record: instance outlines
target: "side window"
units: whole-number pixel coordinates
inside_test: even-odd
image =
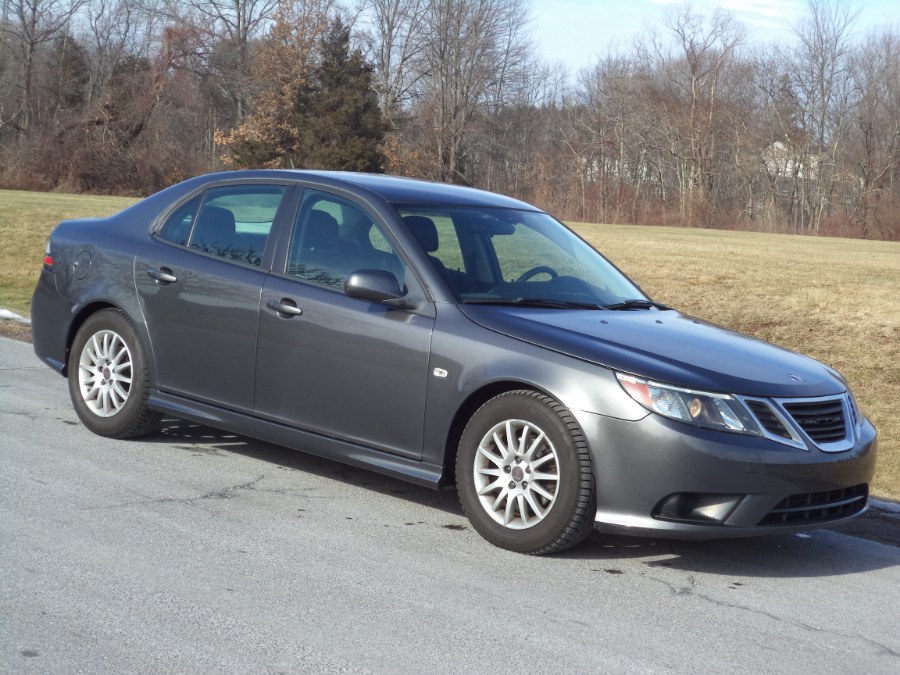
[[[187,202],[172,213],[157,233],[157,236],[164,240],[183,246],[186,246],[198,209],[202,199],[202,195],[198,195]]]
[[[260,265],[267,238],[280,204],[287,190],[286,186],[262,185],[243,185],[215,188],[209,190],[194,224],[189,247],[232,261],[256,266]]]
[[[367,213],[355,204],[334,195],[314,190],[306,190],[293,229],[287,264],[287,274],[315,283],[342,290],[350,273],[362,269],[374,269],[387,271],[395,275],[402,289],[405,278],[404,266],[381,229]]]

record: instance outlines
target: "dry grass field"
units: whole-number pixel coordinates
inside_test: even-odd
[[[890,410],[900,398],[900,243],[673,228],[576,224],[574,228],[641,285],[651,297],[694,315],[814,357],[837,368],[848,378],[860,405],[879,430],[880,453],[878,471],[873,490],[878,496],[900,500],[900,417]],[[110,214],[132,203],[131,199],[38,193],[0,191],[0,307],[27,314],[48,234],[57,220]]]
[[[30,299],[40,272],[47,239],[55,224],[64,219],[107,216],[119,211],[138,200],[130,198],[0,190],[0,307],[27,316],[30,311]]]

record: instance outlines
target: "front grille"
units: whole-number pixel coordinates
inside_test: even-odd
[[[820,401],[784,403],[783,407],[803,429],[812,440],[817,443],[832,443],[846,439],[847,433],[843,402],[841,398]]]
[[[805,523],[815,524],[845,518],[860,512],[866,507],[868,493],[868,484],[861,484],[852,487],[821,492],[793,495],[783,500],[767,515],[760,521],[759,525],[797,525]]]
[[[855,401],[851,395],[848,400],[851,419],[851,424],[853,428],[859,427],[859,423],[858,412],[855,403]]]
[[[748,399],[745,402],[765,430],[774,435],[784,438],[790,439],[791,435],[784,425],[767,404],[762,401]]]

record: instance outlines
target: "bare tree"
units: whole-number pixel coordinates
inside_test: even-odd
[[[798,191],[802,207],[798,212],[800,219],[796,226],[801,230],[809,228],[818,233],[840,174],[837,164],[847,132],[850,118],[851,90],[849,71],[852,48],[852,30],[859,13],[842,0],[808,0],[809,15],[795,28],[796,46],[790,50],[787,62],[794,92],[799,102],[799,120],[806,136],[799,163],[806,167]]]
[[[72,18],[85,0],[9,0],[6,6],[8,13],[8,20],[0,25],[0,29],[11,41],[17,57],[20,61],[18,109],[14,112],[15,126],[21,131],[27,131],[34,113],[32,106],[32,89],[35,67],[35,58],[38,48],[52,40],[68,27]]]
[[[416,111],[420,117],[421,127],[429,131],[420,140],[427,142],[436,160],[436,179],[455,182],[468,182],[467,169],[468,149],[466,143],[479,107],[491,97],[502,100],[505,85],[513,70],[522,63],[526,52],[525,29],[528,19],[528,12],[522,0],[430,0],[424,13],[423,34],[425,42],[424,62],[425,68],[419,89],[419,99]]]
[[[897,210],[900,206],[900,196],[895,192],[900,180],[900,34],[895,30],[879,34],[870,34],[855,56],[853,64],[853,80],[857,97],[855,112],[856,129],[850,150],[858,175],[858,190],[854,215],[863,237],[896,238],[900,231],[897,221]]]
[[[379,97],[379,104],[384,115],[395,125],[397,116],[411,100],[413,90],[422,76],[421,59],[425,46],[422,36],[422,25],[426,0],[363,0],[361,4],[362,11],[361,20],[368,27],[360,33],[367,55],[375,68],[375,80],[374,85]]]
[[[149,3],[140,3],[133,0],[87,0],[83,11],[86,25],[84,31],[91,58],[91,79],[87,102],[93,102],[101,97],[118,65],[127,56],[149,56],[153,39],[157,31],[153,5]]]
[[[551,176],[561,177],[559,170],[543,173],[555,163],[547,149],[556,139],[556,134],[568,90],[565,68],[558,64],[550,65],[535,61],[525,68],[515,68],[505,76],[502,90],[495,90],[490,97],[473,130],[470,143],[471,177],[482,187],[524,198],[531,195]]]
[[[197,46],[205,53],[208,68],[218,76],[222,92],[231,100],[234,125],[242,119],[247,110],[252,39],[263,33],[270,25],[280,4],[291,4],[273,0],[163,0],[172,21],[191,21],[197,28],[199,34],[205,37],[205,44]]]
[[[577,99],[580,105],[574,119],[581,139],[580,150],[582,209],[587,217],[587,194],[591,191],[600,202],[597,216],[605,222],[636,221],[638,201],[648,185],[652,185],[659,173],[650,169],[655,155],[655,130],[659,128],[659,113],[648,97],[648,75],[635,58],[622,54],[609,54],[581,73],[579,78]]]
[[[743,28],[729,13],[719,10],[707,17],[687,6],[675,8],[667,14],[665,25],[674,41],[676,50],[670,51],[657,42],[644,53],[658,76],[663,76],[658,93],[668,99],[673,108],[668,116],[665,131],[669,151],[673,157],[678,178],[682,213],[688,223],[694,223],[699,214],[694,211],[699,206],[705,210],[714,187],[715,173],[714,166],[721,129],[718,117],[721,111],[720,88],[728,68],[735,59],[736,51],[745,36]]]

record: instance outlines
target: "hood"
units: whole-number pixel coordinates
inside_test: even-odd
[[[835,371],[812,359],[748,336],[724,329],[674,311],[638,310],[626,311],[578,310],[470,305],[460,305],[461,311],[473,321],[490,330],[577,358],[628,373],[681,387],[759,397],[812,397],[838,394],[846,390],[846,385]]]

